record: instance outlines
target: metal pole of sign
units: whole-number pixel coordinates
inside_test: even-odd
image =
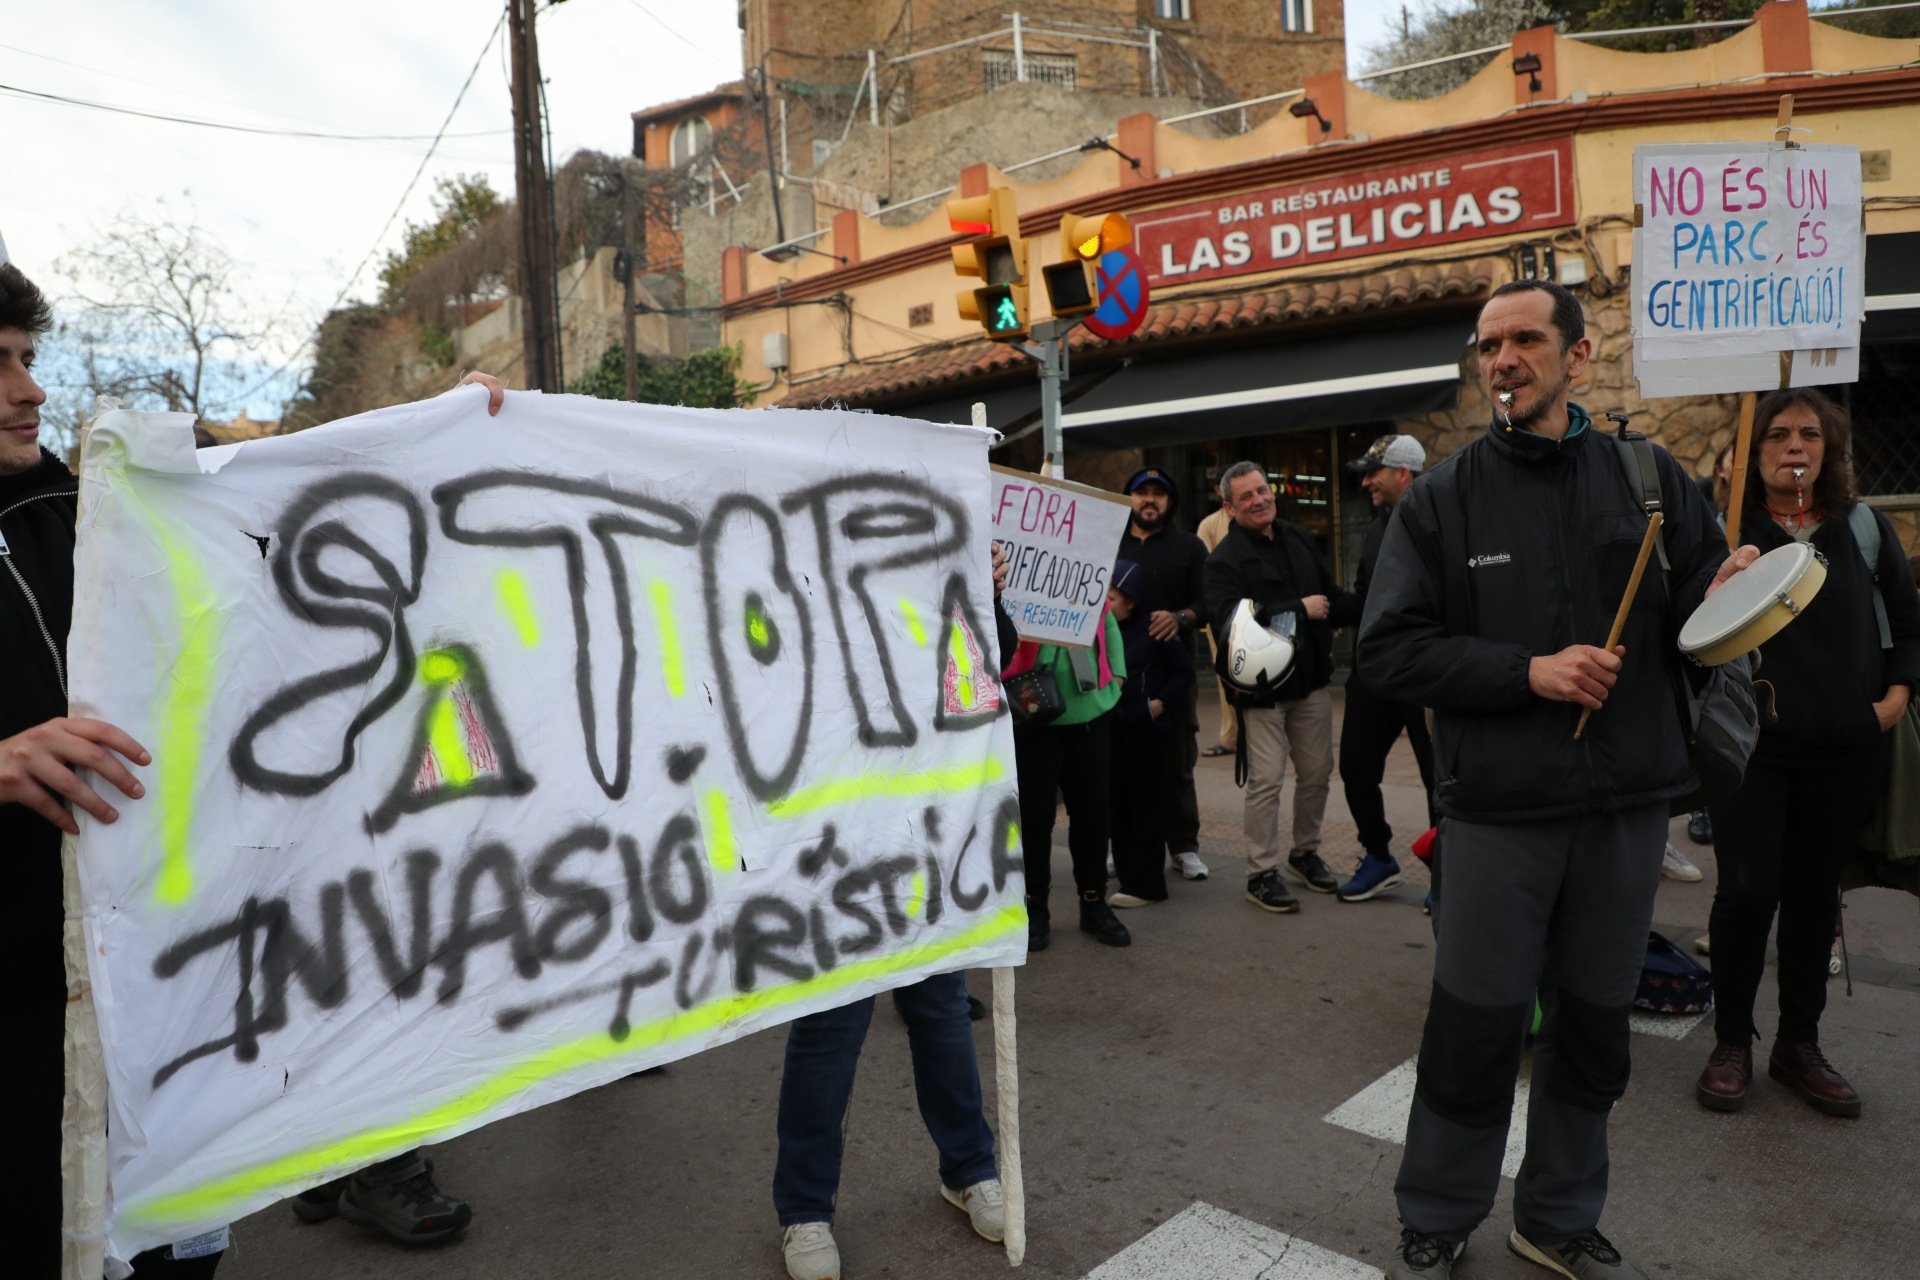
[[[1064,445],[1061,422],[1061,385],[1070,375],[1066,336],[1078,321],[1053,320],[1034,325],[1031,331],[1036,343],[1020,344],[1020,349],[1040,365],[1043,441],[1043,459],[1041,474],[1064,480]]]

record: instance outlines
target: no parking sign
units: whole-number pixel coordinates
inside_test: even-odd
[[[1100,306],[1085,319],[1086,328],[1109,341],[1123,338],[1134,332],[1143,321],[1149,295],[1147,280],[1141,261],[1131,248],[1123,247],[1102,254],[1096,273],[1096,283]]]

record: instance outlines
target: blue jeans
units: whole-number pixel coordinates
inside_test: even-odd
[[[774,1203],[781,1226],[832,1220],[841,1172],[845,1118],[860,1052],[873,1014],[873,996],[849,1005],[805,1016],[791,1023],[779,1100],[777,1161],[773,1182]],[[997,1175],[993,1135],[986,1122],[963,973],[936,975],[891,993],[908,1030],[919,1109],[939,1154],[941,1184],[957,1191]]]

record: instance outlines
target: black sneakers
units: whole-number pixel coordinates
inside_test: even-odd
[[[1385,1280],[1450,1280],[1454,1264],[1464,1251],[1466,1242],[1450,1242],[1403,1227],[1400,1246],[1385,1274]]]
[[[1340,886],[1340,881],[1328,868],[1316,851],[1299,851],[1289,856],[1287,864],[1289,872],[1313,891],[1321,893],[1335,893]]]
[[[1283,883],[1277,869],[1270,869],[1248,879],[1246,895],[1249,900],[1266,910],[1277,913],[1290,913],[1298,911],[1299,903]]]
[[[1509,1238],[1509,1249],[1516,1255],[1569,1280],[1648,1280],[1645,1273],[1623,1258],[1620,1252],[1596,1229],[1554,1244],[1535,1243],[1514,1229]]]
[[[297,1195],[292,1202],[294,1213],[303,1222],[318,1223],[336,1216],[379,1232],[404,1244],[426,1244],[444,1242],[459,1234],[471,1222],[472,1208],[465,1202],[442,1193],[432,1179],[432,1163],[411,1152]]]

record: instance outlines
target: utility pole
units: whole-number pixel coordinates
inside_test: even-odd
[[[641,204],[636,189],[636,165],[626,161],[621,168],[622,216],[622,260],[618,274],[623,290],[623,309],[624,392],[626,401],[637,400],[638,355],[636,333],[636,276],[643,268],[646,256],[645,229],[640,223]]]
[[[510,36],[517,207],[519,215],[519,287],[523,319],[523,360],[527,387],[547,391],[561,391],[563,378],[560,366],[550,186],[543,145],[540,79],[535,30],[535,0],[507,0]]]

